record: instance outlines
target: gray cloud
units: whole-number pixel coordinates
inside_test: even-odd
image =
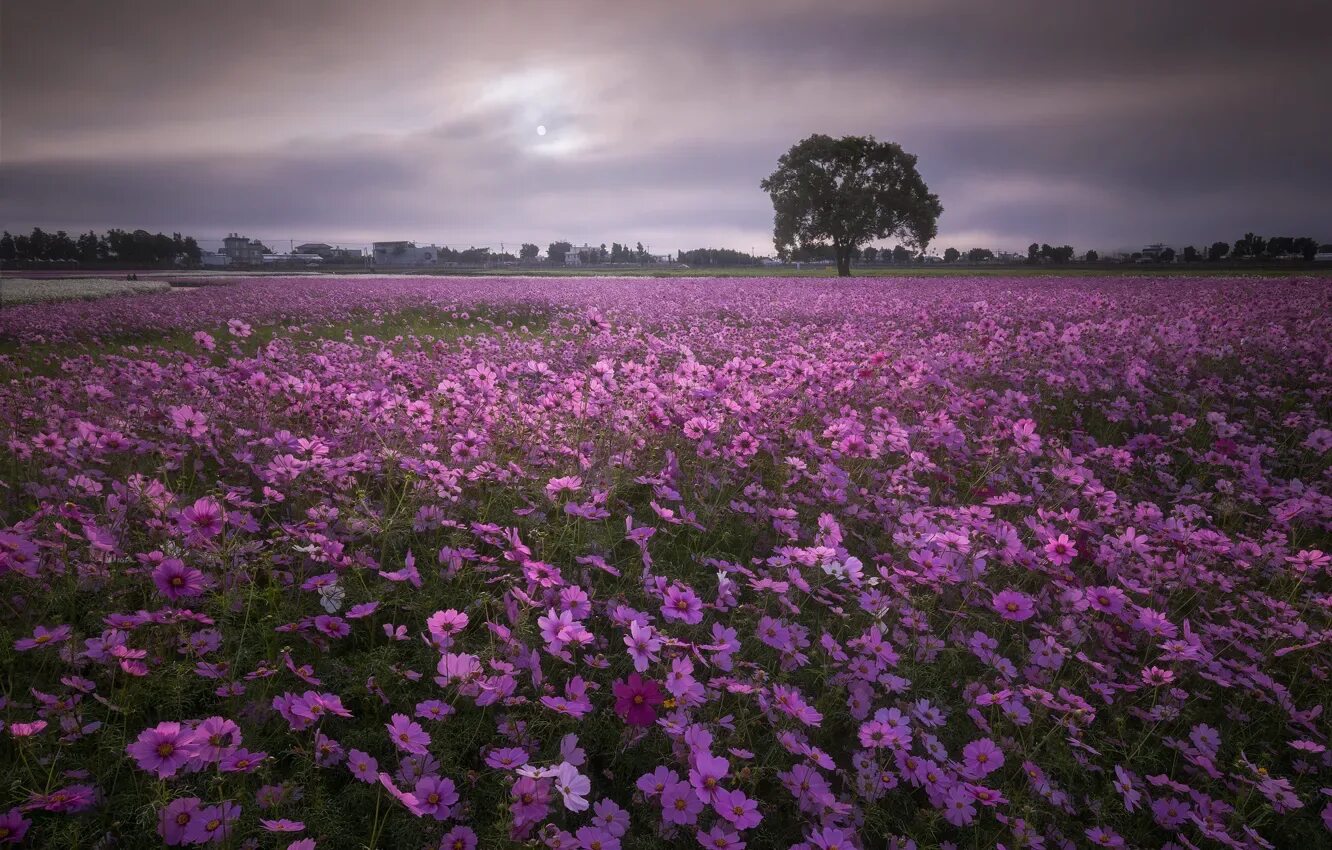
[[[1253,231],[1307,233],[1325,226],[1332,171],[1325,145],[1332,123],[1322,87],[1332,74],[1324,39],[1332,22],[1330,7],[1275,0],[1257,12],[1241,2],[1115,3],[858,2],[610,3],[281,2],[183,3],[10,0],[0,32],[0,225],[12,229],[140,226],[213,236],[240,229],[266,236],[358,241],[397,236],[465,244],[520,240],[640,240],[664,250],[699,245],[764,246],[772,212],[757,184],[788,145],[811,132],[876,134],[919,154],[922,172],[945,204],[938,245],[1013,247],[1035,240],[1114,248],[1145,241],[1203,242]]]

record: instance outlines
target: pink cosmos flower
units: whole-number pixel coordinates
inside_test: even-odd
[[[1126,843],[1122,836],[1110,829],[1098,826],[1086,829],[1085,833],[1088,839],[1097,847],[1120,848],[1125,847]]]
[[[782,685],[774,685],[772,689],[773,704],[780,710],[808,726],[819,726],[823,718],[821,713],[807,703],[799,691],[795,688]]]
[[[438,675],[435,680],[441,687],[445,687],[455,681],[466,681],[481,673],[482,668],[478,657],[470,654],[447,653],[442,656],[437,664]]]
[[[701,830],[696,833],[696,839],[700,845],[708,850],[744,850],[746,843],[739,834],[729,829],[725,825],[717,824],[705,832]]]
[[[361,781],[372,785],[377,781],[378,769],[377,761],[373,757],[362,751],[353,748],[348,754],[347,764],[354,777]]]
[[[205,576],[200,570],[187,566],[177,558],[167,558],[158,564],[151,575],[159,592],[169,600],[199,596],[204,592],[207,583]]]
[[[743,831],[757,826],[762,821],[762,816],[758,811],[758,806],[756,802],[748,798],[742,791],[736,790],[718,792],[712,800],[712,806],[719,815],[731,823],[735,829]]]
[[[620,850],[621,846],[620,840],[598,825],[579,827],[573,839],[577,844],[579,850]]]
[[[264,752],[252,752],[242,747],[238,747],[224,755],[218,763],[219,770],[224,773],[251,773],[258,769],[269,756]]]
[[[973,741],[965,746],[963,750],[963,757],[965,768],[968,774],[974,778],[982,778],[999,769],[1004,763],[1004,755],[997,745],[991,740],[986,738]]]
[[[509,808],[517,825],[533,824],[546,816],[549,806],[551,782],[547,779],[540,779],[524,776],[514,783],[511,793],[513,799]]]
[[[418,724],[403,714],[394,714],[386,727],[393,745],[404,752],[416,755],[426,755],[431,741],[429,734]]]
[[[167,846],[180,846],[187,843],[186,835],[190,834],[193,822],[198,818],[202,800],[196,797],[174,799],[158,813],[158,831]]]
[[[1155,666],[1150,666],[1141,671],[1142,680],[1149,686],[1156,687],[1167,685],[1174,681],[1175,675],[1172,671]]]
[[[306,725],[319,722],[327,715],[332,715],[348,718],[352,716],[351,712],[343,706],[340,696],[336,694],[307,691],[292,699],[289,705],[289,712],[291,716],[300,720]]]
[[[465,613],[451,609],[434,612],[427,620],[427,629],[429,633],[446,646],[452,637],[460,632],[467,626],[469,619]]]
[[[694,825],[705,805],[690,783],[676,780],[666,784],[661,794],[662,817],[664,822],[679,825]]]
[[[1036,612],[1034,601],[1027,594],[1011,589],[1005,589],[993,597],[992,602],[993,609],[1000,614],[1003,619],[1018,622],[1027,620],[1034,616]]]
[[[375,601],[359,604],[354,606],[347,611],[346,616],[349,619],[361,619],[370,616],[379,606],[379,602]]]
[[[945,797],[943,808],[945,820],[957,827],[965,826],[974,822],[977,812],[973,797],[961,783],[949,787]]]
[[[666,591],[664,600],[661,606],[661,613],[666,619],[678,621],[688,624],[696,624],[702,621],[702,601],[690,587],[676,583],[670,586]]]
[[[181,511],[178,518],[179,525],[185,533],[196,539],[208,539],[222,533],[225,517],[222,507],[213,499],[205,497],[197,500],[190,506]]]
[[[452,780],[446,777],[426,776],[417,781],[413,794],[417,802],[417,815],[427,815],[439,821],[449,820],[452,808],[460,799]]]
[[[583,483],[581,478],[577,476],[568,476],[570,477],[550,478],[545,487],[546,496],[553,501],[556,500],[560,493],[567,492],[574,493],[581,489]]]
[[[615,838],[621,837],[627,833],[630,825],[630,814],[611,799],[602,799],[593,805],[596,823],[605,831]]]
[[[207,418],[201,413],[188,406],[177,406],[169,408],[169,413],[174,427],[188,436],[197,439],[207,433]]]
[[[631,726],[649,726],[656,720],[655,706],[660,705],[664,699],[659,686],[655,681],[645,680],[637,673],[633,673],[625,680],[616,680],[612,686],[615,697],[615,711]]]
[[[1085,597],[1089,606],[1096,611],[1113,615],[1118,615],[1124,608],[1127,601],[1126,596],[1120,588],[1112,586],[1093,586],[1085,589]]]
[[[704,753],[694,756],[693,761],[693,767],[689,772],[689,782],[697,794],[706,802],[710,804],[722,789],[721,782],[726,776],[729,770],[729,761],[723,757],[709,755]]]
[[[62,642],[69,638],[73,629],[67,625],[61,625],[51,629],[39,625],[35,627],[32,637],[19,639],[14,643],[14,648],[20,652],[57,644]]]
[[[1062,566],[1071,563],[1078,554],[1075,544],[1066,534],[1060,534],[1059,536],[1048,541],[1044,548],[1048,559],[1057,566]]]
[[[439,700],[429,700],[418,703],[415,709],[414,716],[423,719],[441,721],[450,715],[455,713],[455,709],[450,705]]]
[[[19,738],[30,737],[39,733],[48,727],[48,723],[44,720],[37,720],[30,722],[17,722],[10,724],[9,731],[12,737]]]
[[[234,721],[218,716],[206,718],[194,730],[193,742],[198,758],[207,763],[217,763],[227,754],[235,750],[241,744],[241,730]]]
[[[634,664],[635,670],[639,673],[646,672],[650,664],[659,660],[659,652],[662,646],[662,640],[656,636],[655,631],[650,625],[641,625],[638,620],[630,621],[630,634],[623,639]]]
[[[573,612],[568,610],[558,612],[553,608],[538,619],[541,637],[547,644],[548,651],[557,655],[569,644],[585,645],[592,642],[593,636],[574,616]]]
[[[141,732],[136,741],[126,747],[127,753],[134,759],[141,770],[154,773],[161,779],[172,777],[195,756],[194,733],[184,728],[180,723],[167,721]]]
[[[439,845],[439,850],[476,850],[478,840],[476,834],[470,827],[458,826],[444,834]]]
[[[219,843],[227,840],[242,811],[241,807],[229,801],[202,808],[197,811],[186,832],[186,842],[195,844]]]
[[[655,770],[639,777],[636,783],[636,788],[648,797],[659,797],[668,785],[681,781],[678,773],[664,766],[658,766]]]
[[[260,818],[260,823],[265,830],[272,832],[287,833],[298,832],[305,829],[305,825],[303,822],[286,819],[264,819]]]
[[[529,755],[526,750],[518,747],[508,747],[492,750],[486,756],[485,762],[490,768],[505,770],[514,770],[527,764],[529,760]]]
[[[1030,454],[1037,454],[1041,451],[1042,440],[1036,433],[1036,424],[1032,419],[1024,418],[1014,422],[1012,428],[1015,444],[1020,451]]]

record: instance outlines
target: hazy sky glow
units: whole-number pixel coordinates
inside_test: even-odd
[[[1060,2],[965,0],[446,3],[421,0],[230,0],[224,4],[167,0],[5,0],[0,21],[0,223],[9,230],[138,227],[216,237],[233,230],[267,238],[359,243],[387,237],[455,244],[642,241],[658,251],[711,245],[770,251],[771,206],[757,184],[789,145],[811,132],[875,134],[919,155],[921,172],[946,207],[935,246],[1018,248],[1033,240],[1109,249],[1160,240],[1178,243],[1233,239],[1248,230],[1332,239],[1332,107],[1326,86],[1332,75],[1332,4],[1299,2]]]

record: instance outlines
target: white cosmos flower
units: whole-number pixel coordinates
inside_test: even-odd
[[[321,605],[330,614],[338,612],[341,608],[345,599],[345,591],[339,584],[333,583],[319,588],[319,594],[321,598]]]
[[[590,779],[578,772],[577,768],[567,762],[563,762],[556,767],[555,780],[555,786],[561,795],[567,809],[576,812],[584,811],[590,806],[585,796],[590,790]]]

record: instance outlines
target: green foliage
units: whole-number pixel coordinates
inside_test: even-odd
[[[931,194],[916,168],[917,158],[893,142],[880,142],[871,137],[849,136],[837,139],[817,133],[796,144],[779,159],[777,169],[759,184],[771,196],[774,208],[774,246],[783,258],[794,250],[817,243],[829,242],[835,249],[840,275],[848,275],[852,250],[869,241],[891,237],[903,238],[912,246],[922,251],[937,233],[937,220],[943,209],[936,194]]]

